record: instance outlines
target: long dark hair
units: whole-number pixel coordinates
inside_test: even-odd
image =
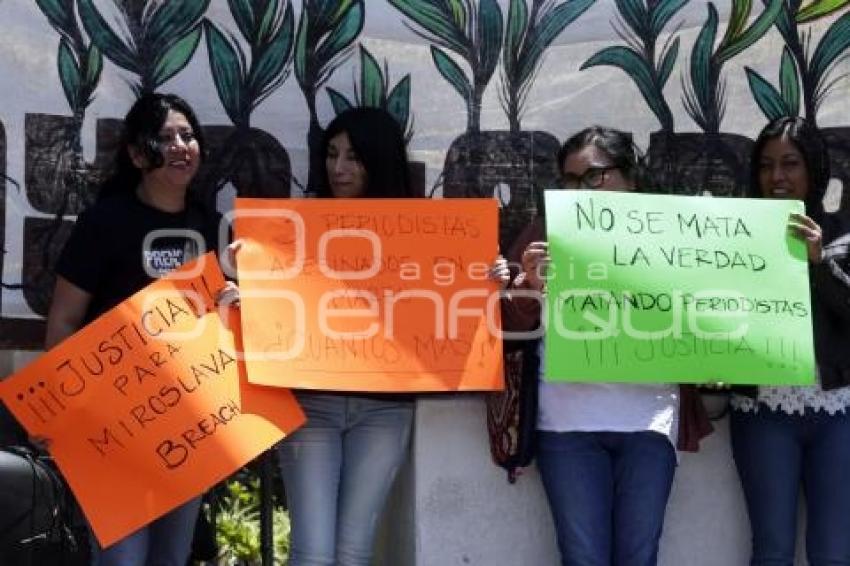
[[[769,122],[761,131],[753,147],[750,160],[750,197],[761,197],[760,176],[760,167],[761,155],[766,144],[773,139],[786,137],[802,155],[808,175],[809,185],[805,200],[807,215],[817,222],[822,224],[826,215],[823,205],[823,201],[830,177],[830,164],[826,145],[817,128],[807,120],[799,117],[782,117]]]
[[[330,140],[342,132],[348,135],[352,148],[365,169],[367,177],[364,198],[397,198],[414,196],[409,181],[407,150],[402,129],[392,115],[383,109],[364,107],[357,107],[342,112],[331,121],[324,133],[319,152],[322,170],[319,176],[322,181],[317,188],[318,196],[325,198],[332,197],[327,171],[325,166]]]
[[[202,130],[195,113],[189,104],[179,96],[172,94],[149,93],[137,99],[124,118],[123,130],[114,159],[111,174],[101,186],[98,196],[100,198],[125,191],[133,191],[142,179],[142,171],[132,163],[128,147],[132,145],[141,151],[149,164],[150,170],[163,166],[163,158],[159,146],[159,132],[170,110],[183,114],[191,126],[195,137],[199,145],[201,160],[205,157],[206,146]]]
[[[643,156],[634,143],[631,134],[612,128],[598,125],[594,125],[577,132],[565,141],[559,150],[557,156],[558,169],[562,172],[564,163],[568,156],[588,146],[593,145],[608,155],[614,165],[620,170],[624,177],[632,181],[639,192],[648,188],[649,180]]]

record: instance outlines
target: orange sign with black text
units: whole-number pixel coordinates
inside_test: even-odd
[[[214,295],[225,283],[214,254],[207,254],[138,292],[0,384],[0,397],[32,436],[49,438],[49,449],[83,509],[100,543],[106,547],[183,503],[239,469],[303,423],[304,416],[291,393],[285,389],[261,387],[248,383],[239,354],[238,310],[227,311],[224,317],[214,305]]]
[[[235,236],[243,243],[237,258],[245,336],[246,366],[253,383],[310,389],[385,392],[497,390],[503,387],[498,285],[487,276],[498,253],[498,202],[492,199],[237,199],[234,215]]]

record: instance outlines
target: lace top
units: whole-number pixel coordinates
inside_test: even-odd
[[[814,386],[759,386],[757,399],[733,393],[731,400],[732,409],[748,412],[757,412],[760,404],[764,404],[772,410],[778,410],[788,414],[798,413],[803,414],[806,408],[810,408],[816,411],[825,410],[830,416],[839,412],[844,413],[850,404],[850,387],[843,387],[827,391],[822,390],[819,379]]]

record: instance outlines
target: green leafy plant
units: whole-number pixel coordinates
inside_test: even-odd
[[[294,62],[296,79],[305,97],[310,117],[307,140],[311,158],[307,187],[307,191],[315,191],[316,172],[324,165],[315,161],[322,131],[318,118],[316,107],[316,95],[337,68],[344,63],[351,53],[353,44],[363,27],[365,19],[363,0],[304,0],[297,29]]]
[[[74,0],[36,0],[36,4],[60,36],[57,59],[58,73],[64,94],[73,115],[71,126],[64,139],[71,152],[67,156],[61,150],[56,165],[57,170],[70,170],[71,176],[62,183],[66,189],[61,212],[65,212],[70,194],[76,192],[85,202],[86,183],[84,178],[86,174],[81,142],[81,131],[86,111],[93,99],[95,91],[99,83],[103,66],[103,58],[99,49],[92,43],[87,43],[78,24]],[[65,163],[66,157],[70,159],[70,163]]]
[[[228,116],[237,127],[248,128],[252,111],[284,82],[289,74],[294,42],[294,16],[290,0],[228,0],[230,10],[242,36],[250,45],[250,63],[239,41],[232,34],[226,35],[207,19],[204,24],[211,69],[218,96]]]
[[[680,40],[673,32],[659,52],[657,44],[658,37],[673,16],[682,9],[689,0],[615,0],[620,17],[616,30],[618,34],[627,44],[626,46],[613,46],[605,48],[592,56],[581,66],[582,70],[595,66],[606,65],[620,68],[630,76],[637,86],[642,96],[659,121],[663,132],[672,132],[674,128],[672,113],[662,93],[674,67],[678,55]]]
[[[304,0],[297,32],[295,59],[295,71],[297,80],[306,97],[312,124],[319,125],[316,110],[316,93],[325,84],[332,74],[350,55],[352,45],[362,29],[365,19],[363,2],[356,0]]]
[[[800,23],[806,23],[825,16],[837,11],[850,4],[847,0],[815,0],[808,5],[797,12],[797,21]]]
[[[207,127],[207,140],[214,149],[195,181],[200,193],[211,199],[227,184],[232,184],[241,196],[266,197],[288,196],[292,179],[288,154],[268,132],[250,127],[252,112],[285,82],[290,73],[295,41],[295,18],[290,0],[227,0],[240,37],[207,19],[203,22],[210,67],[218,98],[235,128]]]
[[[354,80],[354,98],[350,100],[338,90],[328,87],[326,88],[336,115],[352,107],[366,107],[381,108],[389,112],[404,130],[407,140],[412,136],[412,116],[410,112],[410,101],[411,83],[410,74],[405,75],[391,90],[389,84],[389,69],[385,60],[383,71],[375,58],[364,46],[360,45],[360,88]]]
[[[261,558],[260,520],[259,518],[260,496],[259,478],[254,477],[245,483],[235,480],[227,483],[225,495],[216,504],[215,514],[216,520],[216,539],[219,549],[219,557],[217,563],[222,566],[236,566],[246,564],[260,564]],[[274,565],[285,564],[289,553],[289,542],[290,524],[288,515],[279,504],[273,510]]]
[[[686,111],[706,133],[717,133],[725,111],[725,82],[722,76],[722,68],[725,63],[748,48],[764,35],[774,23],[782,10],[783,0],[769,0],[761,14],[748,26],[747,24],[752,10],[752,0],[732,0],[732,10],[725,34],[715,49],[718,24],[718,13],[713,3],[707,3],[708,16],[696,39],[690,59],[690,82],[683,85],[685,90],[684,103]]]
[[[752,68],[745,68],[750,89],[758,106],[769,120],[785,116],[799,116],[802,106],[806,118],[816,125],[818,111],[823,101],[838,81],[847,75],[832,77],[838,63],[846,58],[845,53],[850,46],[850,12],[843,14],[830,25],[813,52],[811,48],[812,40],[810,31],[800,32],[799,25],[829,15],[850,4],[850,0],[836,0],[816,1],[803,8],[801,0],[785,0],[780,14],[775,23],[785,42],[779,70],[778,89]]]
[[[73,117],[35,115],[32,119],[39,120],[40,135],[28,137],[35,150],[27,154],[27,185],[34,195],[33,204],[41,210],[52,214],[52,218],[45,221],[38,243],[39,255],[38,265],[34,275],[26,276],[27,283],[20,286],[34,302],[36,312],[44,312],[54,285],[53,265],[57,251],[64,242],[61,232],[66,215],[78,214],[92,202],[97,179],[85,162],[82,147],[82,129],[87,109],[93,100],[103,70],[103,58],[99,49],[85,38],[77,19],[74,0],[36,0],[36,4],[59,37],[57,56],[57,70],[63,92]]]
[[[50,24],[60,35],[58,54],[58,71],[64,94],[74,116],[80,120],[93,99],[93,94],[98,85],[103,67],[103,58],[99,49],[92,43],[86,43],[77,21],[74,0],[36,0],[37,5],[47,18]]]
[[[568,0],[562,3],[558,3],[547,0],[532,0],[530,12],[526,0],[511,0],[509,8],[503,48],[502,65],[502,88],[500,95],[502,105],[508,116],[511,132],[520,132],[522,111],[530,88],[542,62],[545,51],[562,31],[592,6],[595,0]]]
[[[445,0],[437,2],[430,0],[389,0],[390,4],[400,11],[419,27],[411,28],[416,34],[432,43],[431,50],[432,59],[438,71],[467,103],[467,132],[480,132],[481,101],[485,90],[497,67],[502,43],[504,20],[502,10],[496,0]],[[465,61],[471,72],[471,78],[449,54],[449,50]]]
[[[123,20],[124,28],[117,33],[111,28],[92,0],[78,0],[79,13],[84,26],[92,41],[105,56],[120,67],[138,76],[138,82],[130,84],[137,97],[154,91],[162,84],[182,70],[192,58],[201,36],[201,19],[209,4],[209,0],[187,0],[162,2],[155,0],[112,0]]]

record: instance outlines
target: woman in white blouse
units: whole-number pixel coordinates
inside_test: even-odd
[[[676,467],[676,451],[680,420],[680,387],[672,384],[580,383],[547,382],[540,379],[536,428],[536,460],[552,514],[562,566],[655,566],[665,511]],[[637,191],[641,177],[641,160],[629,134],[611,128],[596,126],[578,132],[565,142],[557,157],[564,188],[606,191]],[[534,221],[518,238],[513,247],[521,250],[522,271],[513,282],[511,288],[543,292],[542,266],[550,261],[542,222]],[[503,324],[506,331],[526,330],[539,326],[540,301],[519,295],[503,304]],[[543,359],[543,343],[541,339],[538,358]],[[513,249],[509,257],[517,257]]]

